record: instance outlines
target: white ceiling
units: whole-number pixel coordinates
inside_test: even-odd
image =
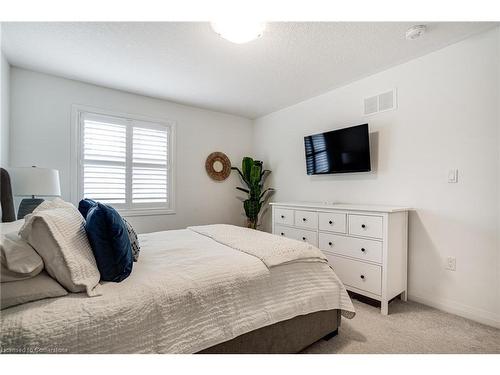
[[[3,50],[12,65],[100,85],[251,118],[255,118],[296,103],[355,80],[436,50],[494,26],[496,23],[428,23],[428,31],[421,40],[405,41],[405,30],[416,23],[291,23],[269,23],[262,38],[240,45],[231,43],[221,38],[212,31],[208,23],[128,23],[3,23]]]

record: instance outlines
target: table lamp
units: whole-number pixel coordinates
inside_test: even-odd
[[[34,196],[41,196],[45,197],[56,196],[60,196],[61,194],[60,188],[59,171],[54,169],[40,168],[34,166],[30,167],[14,168],[11,170],[13,185],[14,196],[27,196],[32,198],[26,198],[21,201],[18,212],[17,220],[24,218],[25,215],[29,214],[40,204],[45,200]]]

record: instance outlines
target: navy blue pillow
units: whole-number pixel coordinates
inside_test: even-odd
[[[79,202],[78,209],[82,216],[86,219],[89,210],[96,205],[97,205],[97,202],[91,199],[86,199],[88,198],[84,199]]]
[[[87,214],[85,227],[90,244],[101,276],[101,280],[107,281],[120,282],[129,276],[132,270],[133,262],[133,258],[131,246],[126,225],[117,211],[111,207],[101,203],[97,202],[94,206],[90,208]]]

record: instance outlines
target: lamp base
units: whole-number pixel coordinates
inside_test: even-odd
[[[23,199],[20,204],[18,211],[17,219],[19,220],[22,219],[28,214],[32,213],[34,209],[40,205],[44,200],[45,199],[35,198],[31,198],[27,199]]]

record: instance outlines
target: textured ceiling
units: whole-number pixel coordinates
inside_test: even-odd
[[[231,43],[221,38],[212,31],[208,23],[3,23],[3,50],[12,65],[113,88],[247,117],[255,118],[296,103],[352,81],[428,53],[492,27],[495,23],[428,23],[428,31],[421,40],[405,41],[405,30],[416,23],[269,23],[262,38],[240,45]]]

